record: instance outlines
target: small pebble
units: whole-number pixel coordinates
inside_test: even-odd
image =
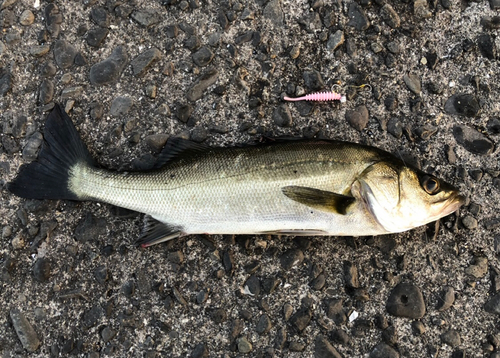
[[[261,335],[263,335],[269,332],[272,327],[272,323],[267,314],[263,314],[260,318],[256,326],[256,332]]]
[[[284,270],[289,270],[293,267],[295,266],[299,266],[303,261],[304,260],[304,256],[303,252],[299,249],[290,249],[281,255],[280,260],[281,265]]]
[[[72,66],[74,62],[77,52],[78,52],[74,46],[68,42],[64,40],[58,40],[54,45],[54,59],[57,65],[62,69],[66,69]]]
[[[113,83],[117,81],[126,65],[127,64],[128,56],[123,47],[119,47],[115,48],[109,57],[102,61],[98,63],[93,65],[90,70],[90,82],[94,85],[105,85]]]
[[[361,105],[352,110],[346,111],[345,117],[348,123],[356,130],[361,131],[366,127],[369,121],[369,115],[367,107],[365,105]]]
[[[156,48],[152,48],[143,52],[133,59],[131,62],[133,74],[136,76],[144,73],[148,67],[149,67],[155,62],[161,58],[161,52]]]
[[[278,106],[274,111],[272,116],[275,124],[280,127],[287,127],[291,126],[292,122],[292,116],[288,106],[285,104]]]
[[[459,346],[461,343],[461,338],[459,334],[456,330],[452,329],[451,329],[441,335],[441,338],[442,342],[452,347],[453,348]]]
[[[132,11],[131,18],[141,26],[148,27],[157,24],[161,21],[161,18],[159,12],[155,9],[140,9],[142,10],[137,10],[133,12]]]
[[[399,27],[400,25],[400,17],[390,4],[386,3],[380,10],[381,17],[385,23],[389,26],[394,29]]]
[[[314,357],[317,358],[342,358],[342,357],[338,352],[324,336],[320,335],[317,335],[315,341],[315,350]]]
[[[454,115],[460,115],[468,117],[474,117],[478,115],[480,111],[480,107],[478,101],[476,97],[470,94],[457,94],[450,97],[446,102],[444,108],[447,113]]]
[[[331,34],[327,43],[326,46],[328,50],[334,51],[343,44],[345,39],[344,36],[344,32],[340,30],[338,30],[333,34]]]
[[[244,354],[249,353],[252,351],[253,347],[246,337],[242,337],[237,340],[237,344],[238,350],[239,352]]]
[[[106,28],[98,27],[92,29],[87,32],[86,40],[88,45],[92,47],[98,48],[101,46],[108,35],[110,31]]]
[[[370,22],[367,17],[362,7],[358,3],[354,2],[349,2],[348,15],[349,21],[346,25],[354,27],[357,31],[363,31],[367,30],[370,25]]]
[[[473,217],[469,215],[468,215],[463,218],[462,219],[462,223],[464,227],[470,230],[476,229],[478,225],[478,224],[477,220]]]
[[[369,358],[399,358],[400,356],[398,352],[393,348],[387,344],[385,343],[379,343],[370,353]]]
[[[405,83],[410,91],[417,95],[420,95],[421,91],[421,83],[420,79],[417,75],[413,74],[408,74],[403,76],[403,79]]]
[[[10,317],[14,328],[17,334],[19,339],[26,350],[31,353],[37,350],[41,344],[36,332],[31,324],[20,310],[16,308],[12,308],[10,311]]]
[[[303,77],[305,85],[306,86],[312,91],[318,91],[324,88],[325,85],[320,73],[316,70],[307,70],[303,72]]]
[[[41,84],[40,86],[38,100],[39,98],[39,103],[43,105],[48,103],[52,101],[54,93],[54,85],[52,81],[45,79],[44,79]]]
[[[218,79],[219,73],[216,69],[211,69],[198,78],[193,86],[186,92],[186,97],[189,101],[194,102],[201,98],[208,87],[215,83]]]
[[[19,18],[19,21],[21,25],[26,26],[33,24],[35,18],[33,13],[28,9],[25,9],[21,14]]]
[[[33,274],[36,281],[43,283],[48,282],[51,276],[51,265],[49,261],[45,258],[38,258],[35,262],[34,266],[33,267]]]
[[[442,312],[443,311],[448,310],[453,304],[455,300],[455,291],[453,287],[447,286],[441,292],[438,297],[438,302],[436,308],[437,310]]]
[[[296,327],[298,331],[302,331],[308,326],[310,322],[312,317],[312,313],[310,309],[308,308],[300,308],[296,313],[292,315],[290,319],[290,323]]]
[[[462,146],[467,150],[472,153],[480,155],[488,155],[492,153],[495,147],[493,142],[487,137],[478,131],[468,126],[464,125],[456,125],[453,129],[453,134],[458,144]]]
[[[413,332],[414,330],[415,335],[419,336],[425,333],[426,331],[425,325],[420,321],[418,320],[419,321],[414,321],[412,324]]]
[[[486,303],[484,306],[484,308],[486,312],[495,314],[500,315],[500,293],[497,293],[491,297]]]
[[[206,66],[211,62],[214,57],[214,53],[206,46],[203,46],[197,51],[192,55],[194,63],[198,66],[202,67]]]
[[[111,105],[110,111],[110,115],[114,117],[118,117],[123,116],[127,114],[131,108],[133,104],[133,99],[127,96],[121,96],[114,99]]]
[[[488,270],[488,260],[486,257],[482,256],[478,256],[474,257],[473,263],[465,269],[465,273],[475,278],[475,279],[479,279],[483,278],[486,274]]]
[[[426,310],[422,293],[418,287],[410,283],[399,283],[392,291],[386,304],[387,312],[398,317],[405,317],[413,319],[423,318]]]

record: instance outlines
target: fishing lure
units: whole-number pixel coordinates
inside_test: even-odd
[[[309,101],[332,101],[337,100],[341,102],[341,103],[345,103],[346,101],[346,96],[342,95],[338,93],[332,92],[328,91],[330,92],[319,92],[310,94],[300,97],[293,98],[286,96],[285,95],[284,100],[289,101],[304,101],[302,100]]]

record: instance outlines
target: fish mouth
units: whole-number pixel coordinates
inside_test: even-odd
[[[443,217],[448,215],[454,212],[460,208],[466,201],[466,198],[462,195],[457,192],[454,192],[450,197],[446,199],[446,203],[442,211]]]

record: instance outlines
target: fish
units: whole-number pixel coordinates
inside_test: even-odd
[[[144,227],[135,244],[145,247],[186,235],[197,234],[266,234],[308,236],[369,236],[403,232],[439,219],[456,211],[466,201],[458,189],[432,175],[412,167],[386,151],[373,147],[344,141],[315,139],[307,140],[278,140],[258,145],[223,147],[212,147],[176,137],[169,137],[153,168],[145,171],[114,171],[100,167],[90,153],[69,116],[57,103],[46,119],[42,147],[35,161],[22,165],[15,179],[6,185],[9,191],[20,198],[59,200],[98,201],[144,213]]]

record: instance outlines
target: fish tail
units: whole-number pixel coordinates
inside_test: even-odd
[[[71,187],[70,182],[77,166],[94,167],[95,163],[87,148],[82,141],[74,125],[68,115],[57,103],[54,109],[49,113],[45,126],[43,144],[36,161],[22,166],[16,178],[7,185],[7,189],[12,193],[20,197],[32,199],[52,199],[83,200]]]

